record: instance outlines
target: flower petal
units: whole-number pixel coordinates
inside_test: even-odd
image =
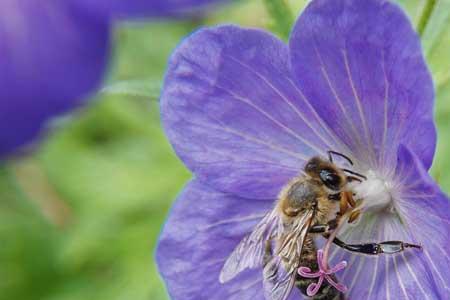
[[[226,284],[219,283],[219,275],[225,261],[245,235],[249,234],[253,228],[272,208],[273,202],[267,201],[243,199],[218,192],[195,180],[187,185],[174,205],[161,235],[156,255],[159,270],[166,283],[171,299],[176,300],[234,300],[243,300],[264,299],[262,284],[262,268],[258,269],[245,271]],[[288,300],[295,300],[299,299],[300,292],[294,288]]]
[[[257,30],[240,28],[233,26],[223,26],[215,28],[200,30],[184,41],[175,52],[171,58],[162,94],[162,119],[170,140],[177,153],[189,168],[203,181],[222,191],[234,193],[243,197],[273,199],[285,183],[302,169],[306,160],[320,153],[324,154],[326,150],[336,148],[336,143],[328,128],[322,127],[321,121],[296,88],[288,72],[288,50],[284,43],[270,34]]]
[[[262,270],[256,270],[245,272],[227,284],[222,285],[219,281],[219,274],[228,256],[240,241],[271,208],[271,201],[253,201],[232,197],[213,190],[198,182],[194,181],[188,184],[174,206],[161,236],[157,252],[157,262],[161,273],[166,282],[169,293],[174,300],[227,299],[262,299],[263,295],[261,278]]]
[[[368,163],[371,168],[387,167],[395,164],[398,144],[404,143],[420,157],[427,169],[431,166],[435,148],[436,136],[433,120],[433,86],[431,77],[423,58],[420,42],[405,14],[395,5],[383,0],[342,0],[330,1],[319,0],[311,2],[297,22],[293,30],[290,41],[291,59],[293,70],[299,86],[307,98],[314,99],[313,105],[322,117],[353,152],[357,159]]]
[[[108,55],[108,27],[105,21],[83,12],[73,6],[70,1],[51,0],[43,1],[3,0],[0,6],[0,127],[0,157],[9,154],[18,147],[28,143],[37,135],[48,119],[78,105],[85,96],[100,84]]]
[[[402,216],[405,223],[411,230],[411,234],[423,247],[423,257],[424,262],[430,270],[437,286],[442,294],[447,295],[450,291],[450,285],[446,278],[450,271],[450,202],[448,198],[440,189],[422,166],[418,157],[402,144],[399,149],[399,163],[397,167],[397,172],[404,181],[399,204],[399,211]]]
[[[349,226],[342,235],[342,239],[348,243],[379,242],[391,240],[398,240],[422,245],[423,250],[414,249],[410,248],[401,253],[393,255],[365,256],[346,252],[334,246],[332,257],[333,261],[347,260],[349,265],[339,280],[350,288],[348,293],[349,299],[415,299],[444,299],[450,290],[445,276],[450,272],[450,203],[447,198],[429,176],[418,157],[401,144],[398,153],[397,175],[404,179],[403,185],[404,189],[395,200],[395,211],[365,214],[356,227]]]
[[[99,10],[110,14],[117,18],[128,18],[133,17],[137,18],[148,17],[176,17],[190,15],[213,8],[214,4],[222,2],[226,2],[226,0],[146,0],[129,0],[125,1],[121,0],[96,0],[94,4],[92,0],[76,0],[86,5],[86,7],[91,9],[94,7]]]

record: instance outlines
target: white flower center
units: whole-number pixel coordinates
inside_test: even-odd
[[[377,175],[373,170],[369,170],[366,174],[367,179],[360,183],[352,184],[351,188],[355,195],[355,199],[362,199],[362,209],[365,211],[379,211],[389,209],[391,209],[393,200],[392,191],[393,187],[391,183],[385,179]]]

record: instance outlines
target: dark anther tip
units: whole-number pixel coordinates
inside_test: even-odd
[[[420,245],[410,244],[406,243],[405,246],[407,248],[416,248],[420,250],[423,250],[423,247]]]

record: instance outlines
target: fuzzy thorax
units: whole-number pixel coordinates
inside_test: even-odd
[[[392,209],[393,199],[393,186],[390,181],[377,175],[374,171],[370,170],[365,174],[367,179],[360,183],[352,184],[351,188],[357,200],[362,199],[362,209],[366,211],[377,211],[388,210]]]

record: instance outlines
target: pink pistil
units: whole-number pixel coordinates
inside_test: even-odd
[[[334,267],[329,270],[326,266],[326,262],[323,261],[323,250],[318,250],[317,259],[319,267],[319,271],[315,273],[312,273],[311,269],[307,267],[299,267],[298,273],[302,276],[306,278],[319,278],[317,283],[312,283],[308,286],[307,291],[307,295],[311,297],[317,294],[320,288],[323,283],[324,279],[326,279],[328,283],[334,287],[339,291],[344,293],[349,289],[344,285],[336,282],[332,279],[331,275],[343,269],[347,266],[347,261],[342,261]]]

